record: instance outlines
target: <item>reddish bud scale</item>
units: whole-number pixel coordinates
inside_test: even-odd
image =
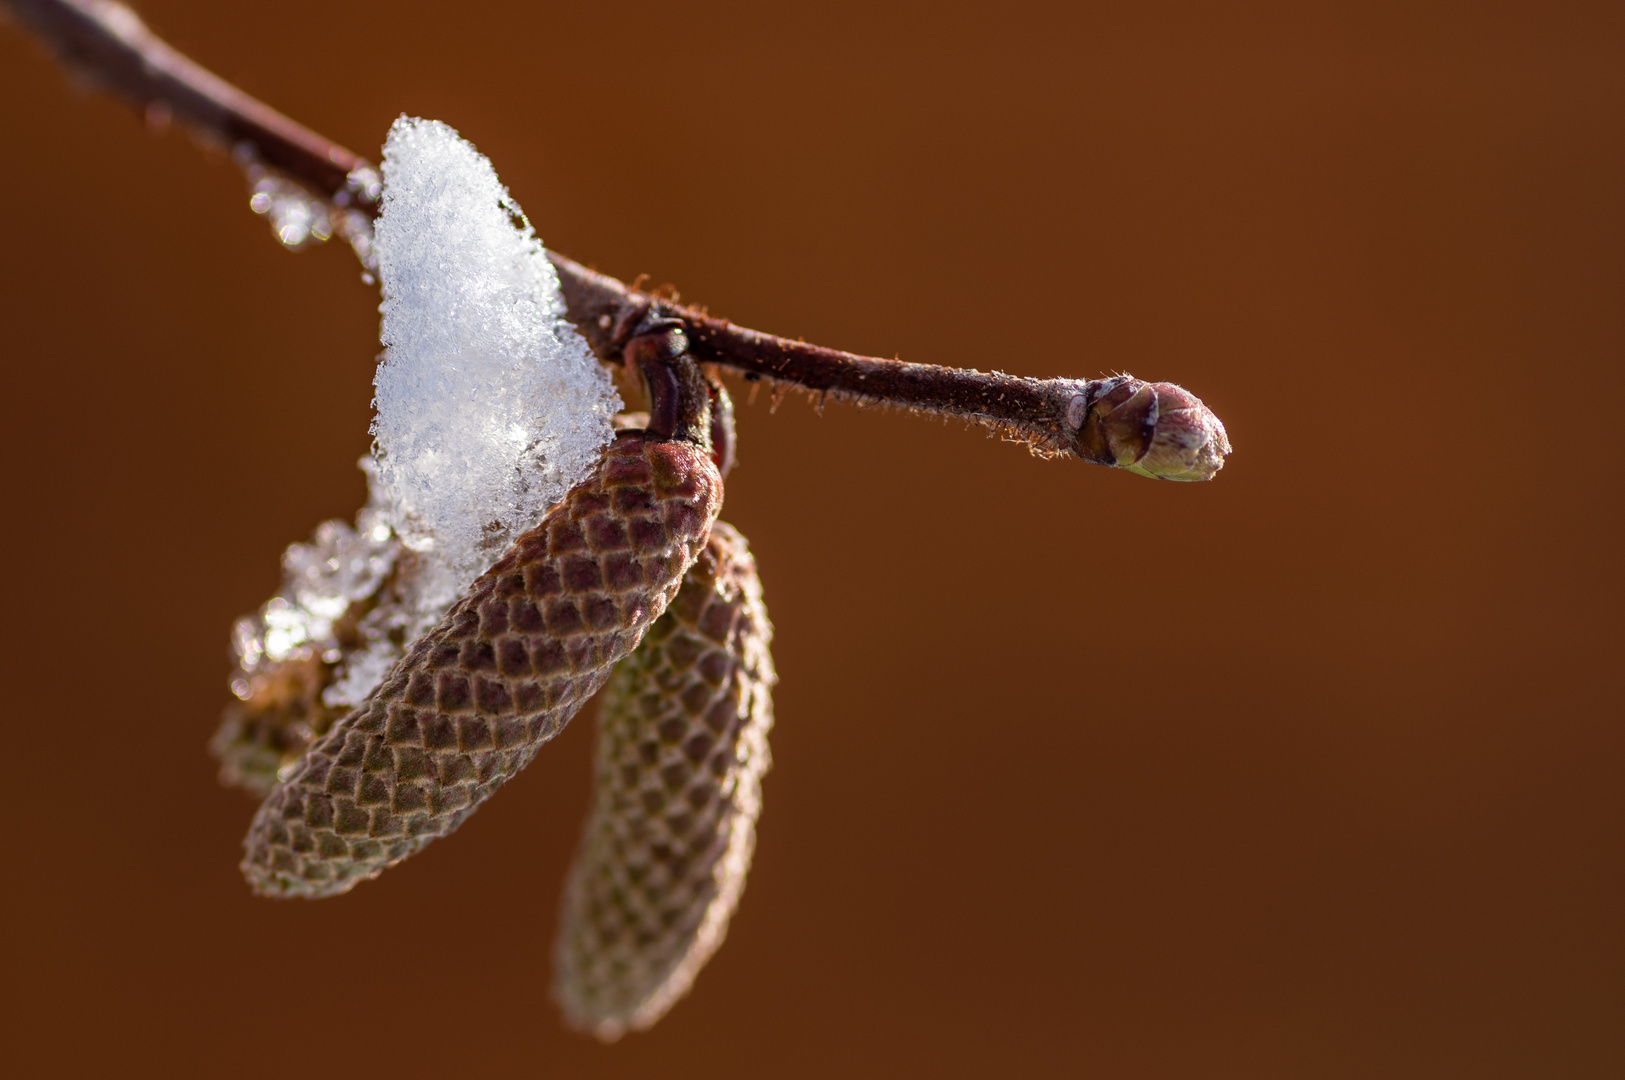
[[[676,597],[636,653],[620,664],[601,697],[593,805],[566,889],[555,956],[555,993],[571,1023],[607,1040],[652,1025],[682,996],[722,940],[745,883],[760,805],[760,781],[770,762],[766,738],[772,723],[771,688],[776,680],[769,651],[771,632],[755,566],[742,535],[719,522]]]
[[[260,807],[245,843],[244,873],[257,893],[317,897],[342,893],[453,830],[557,733],[638,643],[669,602],[705,543],[723,497],[719,474],[703,449],[682,441],[659,441],[636,432],[622,434],[609,446],[594,475],[575,488],[469,589],[436,628],[419,640],[370,697],[316,741]]]

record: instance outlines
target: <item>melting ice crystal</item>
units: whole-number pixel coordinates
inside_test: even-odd
[[[418,587],[418,556],[404,546],[389,521],[387,506],[372,459],[360,462],[368,477],[369,498],[353,526],[341,521],[322,522],[310,542],[293,544],[284,552],[282,588],[257,612],[237,621],[231,641],[238,666],[230,685],[237,700],[227,710],[212,748],[222,760],[222,780],[260,792],[267,790],[310,741],[371,692],[404,649],[416,627],[440,614],[428,607]]]

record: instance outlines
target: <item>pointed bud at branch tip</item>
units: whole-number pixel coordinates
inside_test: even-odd
[[[1075,440],[1075,452],[1086,461],[1117,467],[1146,476],[1181,481],[1205,481],[1213,478],[1232,449],[1222,422],[1198,398],[1172,383],[1149,383],[1126,376],[1100,382],[1096,394],[1075,399],[1074,409],[1083,414]]]

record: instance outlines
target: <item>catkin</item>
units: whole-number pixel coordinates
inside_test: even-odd
[[[676,597],[650,630],[639,650],[620,664],[601,696],[593,804],[565,893],[555,955],[555,994],[570,1022],[607,1040],[654,1024],[686,991],[724,937],[751,862],[762,775],[770,765],[767,736],[772,723],[771,689],[776,679],[769,651],[771,633],[754,562],[738,530],[719,522]]]
[[[720,476],[704,450],[690,442],[657,440],[639,432],[622,432],[606,451],[594,474],[578,485],[457,601],[438,625],[416,642],[373,694],[316,741],[261,805],[245,842],[244,874],[257,893],[315,898],[343,892],[453,830],[555,735],[633,649],[668,604],[705,543],[723,497]]]

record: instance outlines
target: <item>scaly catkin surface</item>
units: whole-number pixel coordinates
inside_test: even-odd
[[[440,624],[416,643],[373,694],[309,748],[287,779],[277,784],[258,812],[245,843],[244,875],[261,894],[316,897],[342,893],[453,830],[555,735],[638,643],[675,594],[706,540],[722,499],[721,478],[704,450],[683,441],[658,441],[633,431],[616,437],[593,476],[576,487],[456,602]]]
[[[688,990],[696,974],[723,940],[750,865],[760,801],[760,781],[770,762],[766,739],[772,720],[771,689],[776,680],[769,652],[771,632],[755,567],[742,535],[719,522],[678,594],[635,653],[620,664],[601,698],[594,801],[565,894],[555,956],[555,993],[571,1023],[607,1039],[652,1025]]]

